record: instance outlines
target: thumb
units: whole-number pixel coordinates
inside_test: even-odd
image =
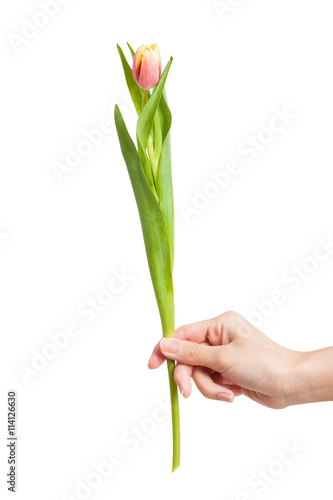
[[[222,349],[226,348],[222,346],[209,346],[188,341],[184,341],[172,338],[162,338],[159,344],[162,353],[165,357],[190,365],[204,366],[212,369],[219,372],[222,368]]]

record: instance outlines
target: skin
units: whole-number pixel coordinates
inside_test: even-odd
[[[148,363],[149,369],[155,369],[162,365],[166,357],[177,361],[174,373],[174,378],[184,398],[190,397],[192,387],[192,378],[200,392],[208,398],[232,403],[236,396],[244,395],[256,402],[273,409],[281,409],[291,405],[323,401],[333,401],[333,347],[307,352],[294,351],[281,346],[270,339],[236,312],[227,312],[215,318],[180,327],[175,332],[174,339],[161,339],[154,349]],[[170,352],[170,345],[177,346],[177,352]]]

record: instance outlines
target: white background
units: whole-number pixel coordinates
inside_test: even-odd
[[[225,1],[226,13],[207,0],[124,2],[73,0],[62,4],[52,19],[39,14],[42,10],[37,0],[1,3],[1,84],[0,281],[1,375],[1,495],[6,494],[6,393],[13,388],[18,392],[18,499],[44,500],[84,498],[75,492],[78,483],[96,477],[93,463],[105,461],[117,449],[122,455],[122,463],[85,498],[181,498],[231,500],[331,497],[332,403],[321,403],[272,411],[240,397],[232,405],[204,399],[194,386],[190,399],[180,399],[181,427],[181,468],[171,474],[171,420],[155,401],[169,401],[166,365],[152,372],[147,369],[148,358],[162,331],[150,280],[136,206],[113,126],[72,171],[58,178],[54,162],[65,163],[66,154],[105,119],[113,120],[113,105],[120,102],[131,132],[135,126],[135,112],[128,104],[128,93],[115,44],[159,43],[164,65],[172,54],[174,59],[167,83],[168,99],[173,114],[172,149],[176,221],[175,276],[176,326],[215,316],[232,308],[247,317],[277,288],[283,292],[284,304],[268,307],[260,328],[274,340],[292,349],[307,350],[332,345],[333,254],[300,280],[296,291],[283,280],[294,264],[310,266],[317,239],[332,236],[332,87],[332,5],[329,0]],[[211,179],[209,173],[224,170],[231,159],[239,162],[238,174],[186,222],[183,213],[184,205],[193,207],[195,193],[203,193]],[[114,271],[132,276],[121,292],[88,324],[77,308],[106,288]],[[32,367],[33,357],[50,343],[50,333],[60,333],[73,321],[81,331],[32,375],[22,377],[19,366]],[[280,133],[264,132],[276,110],[287,110],[293,117]],[[238,147],[257,135],[271,141],[250,160]],[[293,440],[303,449],[291,464],[279,466],[280,451]],[[262,484],[263,493],[247,482],[262,469],[277,472]],[[125,445],[121,437],[135,426],[143,426],[142,441]],[[19,39],[29,19],[44,24],[23,41]],[[166,420],[157,424],[150,419],[157,413]]]

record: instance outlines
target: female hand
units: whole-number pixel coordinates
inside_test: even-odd
[[[156,345],[148,362],[148,368],[155,369],[162,364],[166,357],[177,361],[173,376],[185,399],[191,394],[191,377],[200,391],[207,398],[230,402],[237,396],[243,394],[255,401],[270,408],[283,408],[289,405],[314,401],[333,400],[333,347],[309,353],[293,351],[275,343],[236,312],[227,312],[215,318],[184,326],[176,330],[173,339],[164,338]],[[329,374],[331,383],[326,382]]]

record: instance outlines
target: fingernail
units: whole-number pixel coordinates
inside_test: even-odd
[[[232,403],[234,399],[234,397],[229,394],[222,393],[218,393],[217,396],[217,400],[227,402]]]
[[[176,340],[163,338],[160,342],[160,346],[162,350],[166,352],[173,353],[177,352],[178,348],[178,343]]]

